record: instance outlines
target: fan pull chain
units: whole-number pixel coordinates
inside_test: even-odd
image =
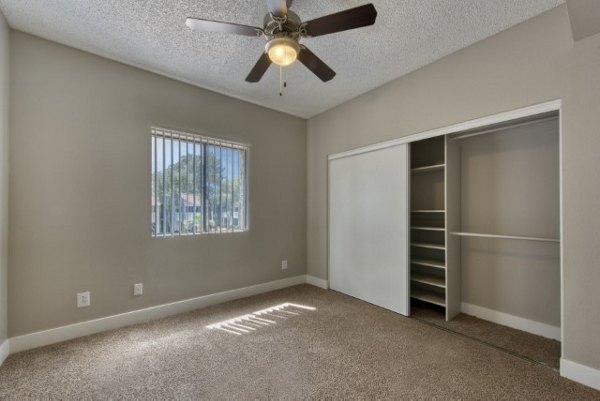
[[[280,88],[279,95],[282,96],[283,96],[283,92],[284,88],[287,88],[287,83],[284,76],[284,70],[283,66],[280,66]]]

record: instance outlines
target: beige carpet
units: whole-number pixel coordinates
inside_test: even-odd
[[[453,334],[416,320],[404,317],[335,292],[302,285],[161,320],[91,336],[10,356],[0,370],[0,399],[174,399],[374,399],[558,399],[600,399],[600,393],[565,379],[550,369],[524,360],[459,335]],[[206,326],[283,303],[292,303],[315,307],[314,311],[289,306],[283,310],[262,314],[239,326],[234,324],[208,330]]]
[[[496,324],[471,316],[460,314],[450,321],[446,321],[443,312],[418,305],[412,305],[411,310],[412,317],[423,320],[441,327],[506,350],[522,357],[533,360],[558,371],[561,353],[561,343],[557,341],[508,327]]]

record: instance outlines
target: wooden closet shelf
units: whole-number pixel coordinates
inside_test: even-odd
[[[446,229],[443,227],[434,227],[416,226],[411,226],[411,229],[415,230],[432,231],[437,231],[444,232]]]
[[[417,210],[413,210],[410,212],[415,213],[445,213],[445,210],[439,209],[441,210],[435,210],[419,209]]]
[[[411,291],[411,298],[417,299],[423,301],[440,306],[444,307],[446,306],[445,299],[444,295],[436,293],[426,291],[421,289],[417,289],[413,288]]]
[[[427,166],[412,168],[411,171],[413,173],[424,173],[431,172],[440,171],[444,170],[445,166],[445,164],[438,164],[434,165]]]
[[[445,278],[438,276],[434,276],[418,273],[411,273],[411,281],[429,285],[434,286],[441,288],[446,288]]]
[[[441,250],[445,250],[446,246],[444,244],[428,243],[414,242],[410,244],[412,247],[416,247],[432,249]]]
[[[441,269],[445,269],[446,267],[444,262],[435,260],[419,259],[411,259],[411,264],[419,265],[421,266],[432,267]]]

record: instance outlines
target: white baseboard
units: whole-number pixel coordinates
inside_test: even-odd
[[[595,369],[569,360],[561,358],[560,363],[560,374],[562,376],[598,390],[600,390],[600,370]]]
[[[2,365],[2,364],[8,356],[10,352],[10,343],[9,339],[5,339],[0,346],[0,365]]]
[[[545,337],[561,341],[561,329],[558,327],[509,314],[489,309],[479,306],[462,302],[461,305],[461,312],[473,316],[499,324],[517,329]]]
[[[328,281],[311,275],[306,275],[306,283],[323,289],[328,289]]]
[[[233,300],[239,299],[296,285],[307,283],[306,274],[293,277],[208,295],[119,314],[32,333],[10,338],[9,343],[10,354],[76,338],[168,316],[174,315],[209,306]]]

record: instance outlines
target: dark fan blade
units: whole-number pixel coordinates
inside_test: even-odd
[[[307,36],[314,37],[352,29],[372,25],[374,24],[377,16],[377,12],[372,3],[337,13],[322,17],[306,22],[306,26]]]
[[[336,74],[333,70],[306,47],[302,47],[302,48],[298,55],[298,60],[303,64],[324,82],[326,82],[334,78]]]
[[[246,82],[259,82],[262,77],[265,73],[271,64],[272,63],[267,53],[263,53],[249,74],[246,78]]]
[[[284,0],[266,0],[269,11],[273,16],[278,17],[283,17],[288,14],[287,13],[288,7],[288,1]],[[290,4],[292,2],[290,1],[289,1]]]
[[[260,36],[264,33],[261,28],[225,22],[193,18],[187,18],[186,25],[191,29],[196,31],[211,32],[226,33],[250,36]]]

